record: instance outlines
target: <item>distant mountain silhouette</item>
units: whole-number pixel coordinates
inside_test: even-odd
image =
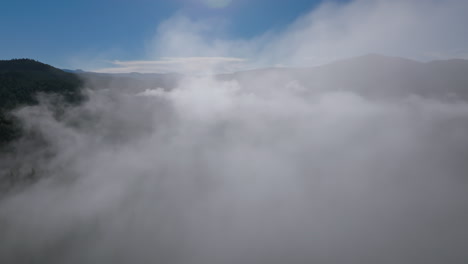
[[[426,62],[420,62],[402,58],[370,54],[315,67],[303,68],[272,68],[255,70],[219,75],[218,78],[226,80],[234,79],[246,86],[284,86],[294,81],[304,87],[310,92],[339,91],[347,91],[354,92],[367,97],[386,99],[411,95],[416,95],[440,99],[450,97],[468,100],[468,60],[457,59]]]
[[[10,141],[16,137],[19,133],[18,125],[9,114],[11,110],[21,106],[37,104],[37,96],[39,93],[52,94],[60,94],[67,102],[74,103],[79,102],[82,98],[80,91],[80,87],[82,83],[81,79],[75,74],[65,72],[46,64],[30,59],[15,59],[11,60],[0,60],[0,144]]]

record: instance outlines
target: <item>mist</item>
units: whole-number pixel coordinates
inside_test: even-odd
[[[468,215],[468,103],[464,93],[450,90],[452,86],[463,86],[463,78],[430,87],[441,92],[426,94],[423,88],[403,86],[404,71],[389,75],[384,84],[379,77],[382,69],[370,67],[367,56],[362,64],[350,64],[368,73],[365,91],[361,81],[354,82],[338,68],[329,67],[326,76],[333,76],[333,83],[323,81],[323,68],[306,68],[301,76],[315,70],[319,79],[303,78],[288,70],[255,71],[246,77],[237,75],[217,76],[220,65],[212,62],[194,67],[182,59],[181,75],[173,88],[155,86],[151,89],[131,91],[106,87],[92,88],[90,79],[83,88],[87,100],[80,105],[64,105],[58,98],[44,97],[39,105],[17,109],[13,113],[21,120],[25,133],[0,160],[1,177],[14,173],[22,179],[22,183],[4,187],[0,201],[0,263],[276,263],[465,263],[467,259]],[[243,57],[233,53],[239,47],[247,53],[260,50],[259,57],[245,61],[247,67],[281,62],[297,65],[312,49],[303,50],[318,28],[334,35],[328,28],[328,18],[297,29],[303,17],[283,33],[270,32],[253,40],[203,42],[196,28],[179,26],[185,19],[178,15],[159,27],[153,52],[169,57],[219,56],[220,61],[234,61],[238,64],[233,68],[221,65],[224,69],[238,69],[240,61],[221,58]],[[327,3],[309,16],[314,17],[326,11],[347,19],[348,10],[358,13],[374,10],[394,10],[381,7],[389,5],[405,11],[412,25],[424,24],[418,13],[438,5],[436,1],[416,2],[354,1],[348,4]],[[342,36],[354,36],[349,49],[338,45],[329,48],[340,58],[372,52],[396,55],[407,52],[418,58],[417,47],[385,53],[384,48],[393,49],[396,42],[402,43],[406,34],[385,43],[361,42],[359,38],[378,39],[381,35],[362,27],[355,27]],[[314,44],[321,62],[338,59]],[[463,1],[447,1],[450,8],[467,8]],[[381,93],[377,97],[372,91],[392,88],[400,92],[396,94]],[[182,46],[166,45],[173,39],[165,33],[171,34]],[[407,61],[398,58],[397,69]],[[445,43],[457,45],[458,37]],[[267,46],[260,44],[265,39],[272,40]],[[186,41],[186,33],[192,34],[192,41]],[[326,43],[339,40],[327,37]],[[181,27],[188,31],[179,35]],[[426,78],[425,73],[413,77]]]

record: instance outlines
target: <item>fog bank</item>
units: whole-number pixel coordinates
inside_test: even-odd
[[[211,78],[189,78],[181,81],[180,87],[171,91],[156,89],[133,95],[117,93],[111,90],[89,91],[89,102],[56,115],[50,103],[17,111],[27,128],[40,134],[43,142],[41,148],[30,148],[26,139],[18,147],[18,161],[4,161],[1,168],[18,167],[27,172],[31,166],[44,179],[3,199],[0,205],[1,239],[0,258],[8,263],[134,263],[147,262],[180,263],[269,263],[274,262],[313,263],[439,263],[443,261],[460,264],[467,257],[465,247],[468,195],[466,191],[468,112],[466,101],[447,101],[428,99],[415,95],[393,100],[381,101],[367,98],[351,92],[328,92],[310,94],[299,87],[261,87],[246,90],[235,81],[216,81]]]

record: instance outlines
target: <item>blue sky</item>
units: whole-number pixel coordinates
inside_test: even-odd
[[[230,38],[237,39],[248,39],[269,30],[281,29],[302,15],[315,8],[322,0],[234,0],[227,6],[223,8],[211,8],[206,4],[210,1],[224,1],[222,0],[73,0],[68,1],[60,0],[6,0],[2,2],[0,21],[0,31],[2,36],[0,44],[0,59],[21,58],[25,57],[39,60],[63,68],[79,67],[75,61],[79,58],[84,59],[91,58],[96,55],[109,60],[135,60],[144,59],[146,55],[145,44],[154,37],[157,28],[159,24],[177,13],[181,13],[193,19],[220,18],[225,19],[228,23],[225,34]]]
[[[160,72],[212,70],[226,72],[259,67],[282,66],[312,66],[371,53],[410,58],[425,61],[437,59],[461,58],[468,59],[468,37],[466,33],[468,1],[463,0],[298,0],[77,0],[3,0],[0,9],[0,59],[31,58],[62,68],[77,69],[105,72]]]

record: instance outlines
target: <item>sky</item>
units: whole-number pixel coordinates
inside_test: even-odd
[[[0,44],[0,59],[31,58],[62,68],[111,73],[139,72],[144,73],[159,73],[172,72],[195,73],[229,72],[264,67],[308,67],[372,53],[401,57],[423,61],[458,58],[468,59],[468,37],[466,33],[468,0],[391,0],[225,0],[91,0],[69,1],[47,0],[41,1],[19,0],[3,2],[0,19],[0,30],[2,37]]]
[[[193,19],[205,19],[210,18],[228,21],[222,32],[231,38],[250,38],[270,30],[280,29],[320,4],[321,0],[297,0],[293,1],[273,0],[121,0],[85,0],[73,1],[51,0],[8,0],[2,2],[2,14],[0,18],[0,31],[3,35],[0,44],[0,59],[23,58],[33,58],[62,68],[85,67],[94,67],[82,61],[117,60],[137,60],[146,58],[148,50],[145,46],[154,36],[158,25],[175,14],[183,14]]]

